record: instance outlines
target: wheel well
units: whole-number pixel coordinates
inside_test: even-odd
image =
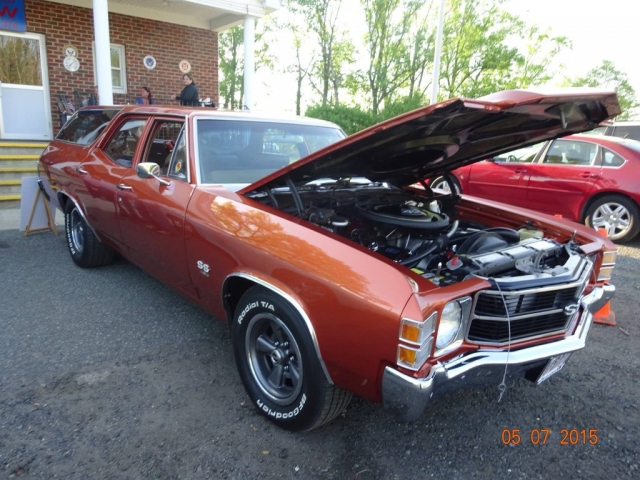
[[[583,224],[586,219],[586,215],[588,210],[595,201],[601,198],[608,196],[616,196],[625,198],[631,202],[639,208],[640,206],[635,202],[633,198],[623,193],[617,192],[599,192],[588,200],[584,205],[581,212],[580,222]]]
[[[233,314],[240,299],[245,292],[253,286],[258,285],[257,283],[249,279],[237,276],[233,276],[227,280],[223,287],[223,300],[224,306],[227,316],[227,320],[230,324],[233,319]]]
[[[68,200],[69,202],[69,197],[66,195],[62,193],[57,193],[58,200],[61,208],[63,212],[65,211]]]

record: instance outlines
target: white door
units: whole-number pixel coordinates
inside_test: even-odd
[[[50,140],[52,136],[51,111],[44,36],[36,34],[7,32],[0,32],[0,138],[5,139],[36,140]]]

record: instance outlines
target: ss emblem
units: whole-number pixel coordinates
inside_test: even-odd
[[[201,262],[203,261],[198,261],[197,264],[197,266],[200,271],[203,275],[208,277],[209,276],[210,268],[208,264]]]

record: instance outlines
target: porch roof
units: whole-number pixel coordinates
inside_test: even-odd
[[[108,7],[109,12],[163,22],[210,30],[220,32],[242,23],[247,16],[259,18],[269,14],[281,8],[282,4],[281,0],[108,0]],[[58,3],[92,9],[93,5],[93,0],[48,0]]]

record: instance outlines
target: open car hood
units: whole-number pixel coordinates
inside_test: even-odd
[[[496,93],[477,99],[454,99],[420,108],[371,127],[331,145],[244,188],[240,193],[248,192],[266,185],[281,185],[287,177],[297,185],[324,178],[364,177],[372,181],[385,181],[397,186],[406,186],[508,151],[550,139],[595,128],[599,123],[620,113],[620,107],[615,93],[587,88],[574,89],[558,89],[545,93],[535,91],[513,90]]]

